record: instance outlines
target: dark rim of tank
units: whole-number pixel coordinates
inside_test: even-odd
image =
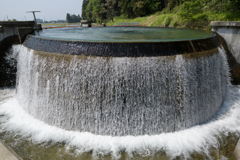
[[[174,41],[148,42],[93,42],[62,40],[50,39],[33,36],[29,35],[23,44],[25,47],[39,51],[64,54],[79,55],[91,56],[112,57],[138,57],[167,56],[171,56],[181,54],[186,54],[206,51],[211,50],[220,46],[221,44],[216,35],[207,38],[201,39],[192,40]]]

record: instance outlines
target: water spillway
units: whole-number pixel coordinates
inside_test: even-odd
[[[64,38],[58,33],[55,37],[46,32],[39,36],[30,36],[24,43],[24,47],[20,48],[18,63],[17,97],[21,106],[32,116],[48,124],[69,130],[105,135],[119,136],[132,135],[154,135],[166,132],[172,132],[182,130],[206,122],[216,113],[223,103],[228,83],[228,68],[225,63],[226,58],[223,52],[219,51],[220,44],[215,35],[210,35],[203,32],[202,37],[193,38],[194,32],[182,30],[182,35],[175,39],[169,39],[160,34],[161,29],[143,28],[124,28],[99,28],[94,30],[101,33],[109,32],[110,39],[105,33],[105,40],[100,41],[97,36],[90,39],[83,37],[71,40]],[[84,32],[88,29],[81,29],[69,30],[63,32]],[[162,32],[167,35],[176,34],[174,29]],[[122,34],[129,35],[126,40]],[[147,32],[146,36],[140,32]]]

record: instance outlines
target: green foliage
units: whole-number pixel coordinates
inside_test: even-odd
[[[89,2],[89,0],[83,0],[82,7],[82,19],[85,19],[83,20],[87,19],[86,12],[87,11],[85,11]]]
[[[183,25],[187,23],[189,21],[187,19],[183,19],[182,22]]]
[[[167,26],[165,25],[169,26],[173,18],[172,19],[173,15],[174,14],[160,14],[162,15],[155,14],[158,15],[154,20],[153,18],[153,21],[151,25],[152,26]]]
[[[199,20],[208,21],[208,15],[205,13],[200,13],[198,14],[197,14],[192,17],[192,21],[198,21]]]
[[[106,0],[106,3],[102,3],[102,6],[106,9],[102,11],[102,13],[106,13],[106,16],[108,19],[113,21],[113,18],[117,15],[118,11],[118,1],[116,0]]]
[[[207,27],[207,31],[211,31],[212,29],[212,28],[209,24]]]
[[[168,15],[165,14],[161,16],[158,16],[156,20],[155,19],[154,23],[151,24],[151,26],[162,26],[162,24]]]
[[[76,16],[75,14],[71,15],[68,13],[67,12],[66,19],[68,22],[69,23],[77,23],[81,21],[81,19],[80,15]]]
[[[89,20],[96,21],[97,23],[101,23],[103,19],[107,18],[105,16],[105,14],[103,14],[103,12],[105,9],[102,5],[103,2],[104,4],[105,0],[90,0],[85,11],[86,13],[86,18]]]
[[[183,3],[183,6],[182,4],[178,13],[178,15],[184,19],[189,20],[191,21],[193,18],[193,16],[199,13],[202,13],[203,12],[202,8],[203,8],[202,4],[200,0],[190,0],[192,1],[187,1]]]
[[[167,17],[165,21],[165,27],[168,27],[169,26],[171,21],[171,17]]]
[[[175,19],[174,21],[173,19],[172,26],[175,28],[179,26],[179,19]]]
[[[71,20],[71,17],[69,13],[67,13],[66,18],[66,19],[68,22],[69,24]]]
[[[233,10],[235,11],[228,12],[226,15],[226,19],[230,21],[240,21],[240,10]]]
[[[181,5],[182,4],[182,0],[167,0],[167,7],[166,8],[170,11],[175,7]],[[195,1],[196,0],[194,0],[194,1]]]
[[[146,21],[147,17],[139,17],[132,19],[126,19],[122,16],[117,16],[115,17],[114,18],[114,22],[110,21],[107,22],[106,25],[111,26],[111,25],[115,25],[116,23],[127,22],[141,22],[139,23]]]
[[[130,18],[134,16],[132,4],[130,0],[120,0],[119,3],[119,7],[122,9],[120,11],[124,18]]]
[[[174,29],[175,28],[179,25],[177,21],[176,20],[173,24]]]
[[[237,8],[233,5],[235,4],[232,2],[236,0],[201,0],[202,3],[204,7],[204,9],[203,7],[204,11],[211,11],[216,13],[227,12],[234,8],[236,9]]]
[[[156,0],[152,0],[154,1],[148,1],[148,9],[150,14],[154,13],[161,10],[162,8],[162,6],[163,2]]]
[[[137,1],[133,2],[133,13],[138,17],[142,16],[146,14],[146,6],[145,8],[146,4],[146,1]]]
[[[202,28],[207,29],[209,22],[214,20],[231,21],[240,21],[240,0],[84,0],[86,4],[88,2],[86,9],[85,8],[86,19],[92,20],[97,22],[101,22],[107,19],[113,22],[108,24],[114,24],[123,20],[125,22],[131,21],[135,21],[137,17],[145,17],[144,23],[148,25],[155,26],[166,26],[181,27]]]
[[[169,8],[165,8],[162,10],[163,11],[159,13],[163,14],[169,14],[171,12],[167,9]]]
[[[152,14],[161,10],[162,10],[163,0],[120,0],[119,3],[119,5],[121,13],[124,17],[125,18],[129,18],[140,17]]]
[[[175,6],[171,11],[171,13],[177,14],[180,9],[181,6]]]

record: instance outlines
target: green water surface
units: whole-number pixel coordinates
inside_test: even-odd
[[[187,40],[202,39],[214,36],[215,35],[208,31],[199,30],[191,29],[161,28],[139,27],[97,27],[89,28],[76,27],[72,28],[64,28],[46,29],[40,32],[40,34],[35,36],[44,38],[55,39],[80,41],[95,42],[151,42],[172,41],[178,41]]]

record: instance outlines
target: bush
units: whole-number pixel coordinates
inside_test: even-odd
[[[176,20],[173,24],[174,29],[175,28],[179,25],[177,21]]]
[[[202,14],[198,14],[194,16],[193,17],[193,21],[202,20],[204,21],[208,21],[208,17],[207,14],[203,13]]]
[[[175,6],[171,11],[171,13],[177,14],[180,8],[180,6]]]
[[[236,10],[235,11],[231,11],[226,14],[226,16],[227,20],[232,21],[239,21],[240,19],[240,11]]]
[[[162,14],[166,14],[169,13],[168,8],[164,8],[161,12]]]
[[[187,19],[183,19],[182,22],[183,25],[189,21]]]
[[[169,26],[171,21],[171,17],[167,17],[165,21],[165,27],[168,27]]]
[[[201,0],[194,0],[192,1],[187,1],[181,6],[179,11],[178,14],[181,18],[189,20],[192,20],[193,16],[199,13],[200,13],[204,12],[202,10],[203,7],[201,2],[199,1]]]
[[[209,24],[207,27],[207,31],[211,31],[212,29],[212,28]]]

